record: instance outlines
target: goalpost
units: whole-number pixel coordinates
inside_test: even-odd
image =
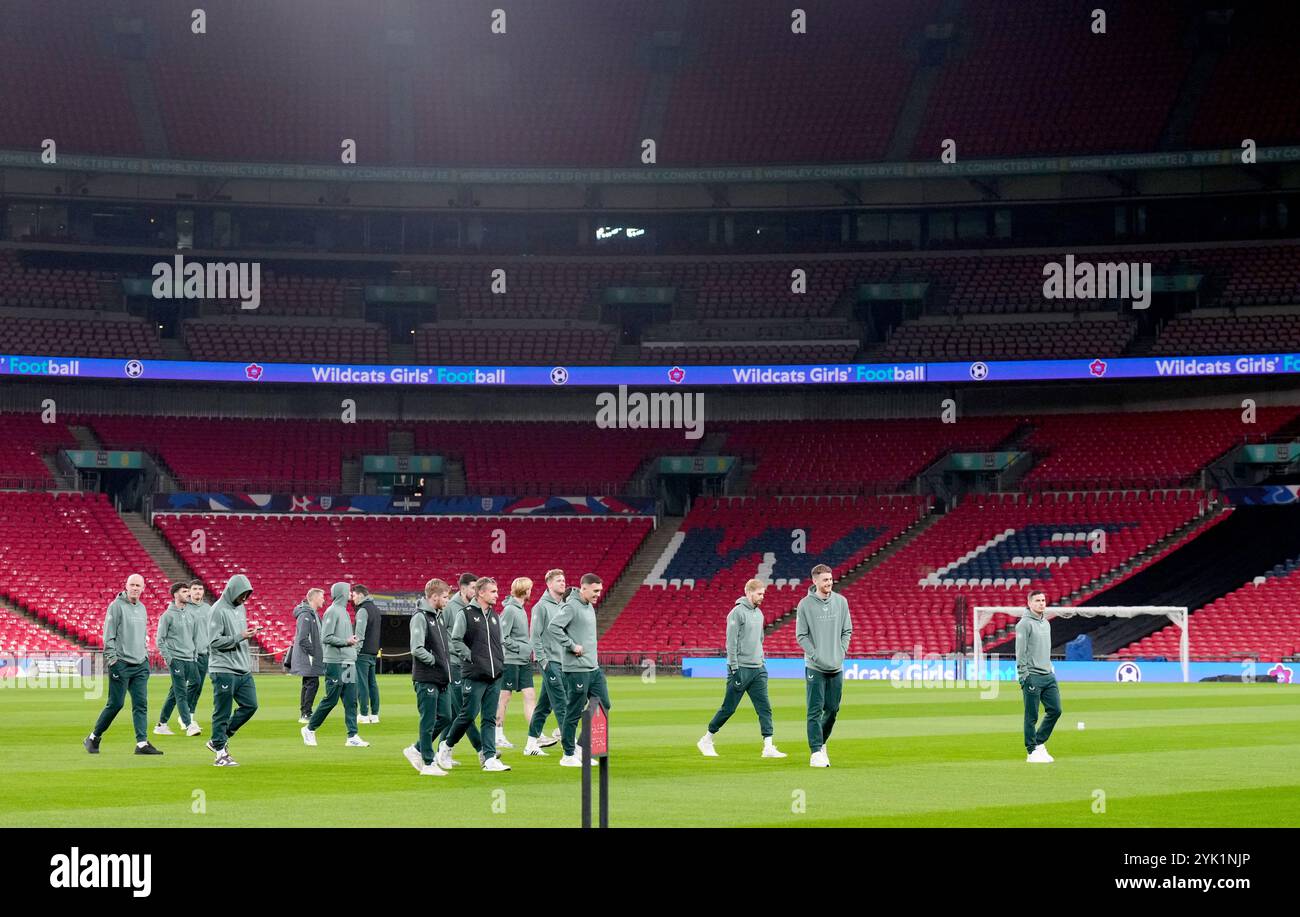
[[[1140,615],[1164,615],[1180,629],[1179,649],[1183,680],[1189,682],[1189,612],[1187,607],[1157,606],[1105,606],[1085,607],[1048,607],[1044,616],[1049,619],[1057,617],[1090,617],[1105,616],[1121,618],[1130,618]],[[972,645],[976,678],[983,681],[984,658],[982,628],[990,621],[994,614],[1000,613],[1015,617],[1021,617],[1029,610],[1023,606],[974,606],[973,611]]]

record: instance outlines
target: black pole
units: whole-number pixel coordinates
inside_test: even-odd
[[[591,828],[591,750],[590,746],[592,709],[589,703],[583,713],[581,735],[582,757],[582,828]]]
[[[608,764],[608,754],[600,759],[599,771],[600,779],[599,826],[603,828],[608,828],[609,783]]]

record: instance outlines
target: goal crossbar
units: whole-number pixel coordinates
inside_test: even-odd
[[[1132,618],[1141,615],[1164,615],[1180,629],[1180,659],[1183,681],[1189,682],[1189,609],[1185,607],[1163,606],[1082,606],[1078,607],[1048,607],[1044,615],[1049,619],[1060,617],[1100,617]],[[1029,610],[1024,606],[974,606],[972,613],[972,645],[975,671],[977,679],[984,678],[984,657],[982,628],[998,613],[1020,618]]]

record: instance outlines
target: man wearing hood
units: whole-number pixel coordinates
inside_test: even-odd
[[[556,744],[557,736],[541,737],[547,716],[553,711],[558,725],[568,708],[561,668],[562,648],[559,642],[549,631],[549,621],[558,612],[566,597],[566,583],[564,571],[558,568],[547,571],[545,576],[546,590],[532,609],[530,641],[542,672],[542,693],[531,718],[524,754],[531,756],[546,756],[544,748]]]
[[[761,758],[786,758],[773,744],[773,721],[767,686],[768,677],[762,649],[764,621],[761,608],[765,595],[766,584],[757,579],[750,579],[745,586],[745,595],[737,599],[727,618],[726,627],[727,687],[722,706],[709,723],[705,734],[696,744],[704,756],[718,757],[712,739],[734,713],[742,697],[748,694],[757,714],[764,743]]]
[[[198,724],[197,716],[198,702],[201,697],[203,685],[208,676],[209,666],[209,630],[212,608],[205,600],[205,587],[201,580],[195,579],[190,584],[190,595],[187,609],[191,619],[196,655],[196,677],[192,685],[192,695],[190,701],[192,722]]]
[[[597,649],[597,626],[595,606],[603,590],[603,582],[597,574],[589,573],[582,576],[579,588],[572,593],[548,624],[548,631],[558,641],[563,655],[561,664],[567,699],[567,705],[561,725],[561,741],[564,754],[559,764],[568,767],[582,767],[582,762],[576,752],[576,735],[578,724],[591,697],[597,698],[608,712],[611,708],[606,681],[598,664]]]
[[[194,632],[188,612],[189,583],[175,583],[171,588],[172,603],[160,617],[155,638],[156,645],[169,670],[171,685],[153,733],[163,735],[174,735],[167,724],[173,709],[178,707],[180,723],[189,736],[201,734],[198,725],[193,722],[189,698],[193,695],[192,682],[196,677]]]
[[[446,772],[435,762],[435,741],[446,729],[450,708],[447,692],[451,677],[450,637],[442,620],[442,610],[448,602],[450,586],[439,578],[428,580],[409,626],[413,686],[416,697],[419,720],[417,742],[404,750],[404,755],[420,775],[428,776],[445,776]]]
[[[358,679],[358,703],[359,707],[358,722],[365,724],[379,724],[379,694],[376,674],[377,658],[380,651],[382,618],[365,585],[353,584],[351,592],[351,599],[355,612],[355,632],[358,638],[356,671]]]
[[[504,671],[504,649],[502,645],[500,617],[494,610],[499,588],[493,578],[483,577],[474,586],[476,603],[465,608],[451,630],[452,644],[463,643],[468,653],[463,667],[462,706],[441,747],[438,765],[445,770],[455,765],[451,755],[453,748],[481,713],[481,742],[471,741],[477,752],[483,771],[502,772],[512,770],[498,758],[495,746],[496,709]]]
[[[512,692],[520,692],[523,696],[525,722],[530,722],[536,706],[532,664],[533,651],[526,612],[523,604],[531,595],[533,581],[527,577],[518,577],[511,583],[511,595],[506,598],[501,614],[501,632],[505,655],[505,671],[497,713],[496,746],[502,748],[514,748],[505,735],[503,726]]]
[[[829,566],[820,563],[811,570],[812,584],[797,608],[796,639],[804,651],[805,663],[808,742],[811,750],[810,767],[829,767],[830,763],[825,747],[834,725],[841,701],[843,681],[843,663],[853,629],[847,602],[841,594],[833,591],[833,574]]]
[[[108,606],[103,630],[104,660],[109,676],[108,699],[91,732],[82,744],[90,754],[98,754],[102,737],[122,708],[127,694],[131,696],[132,718],[136,739],[135,755],[159,755],[164,754],[148,742],[146,735],[148,726],[147,697],[149,666],[147,647],[147,613],[141,598],[145,585],[142,575],[132,574],[126,581],[124,589]]]
[[[476,602],[475,584],[479,578],[466,571],[458,577],[458,592],[453,595],[441,614],[449,634],[454,631],[458,623],[463,627],[463,618],[465,609]],[[468,649],[460,639],[452,639],[452,681],[449,690],[450,715],[452,723],[458,718],[463,702],[463,667],[468,659]],[[477,725],[471,721],[466,732],[474,748],[481,748],[481,737]],[[451,727],[450,722],[443,736],[444,744]],[[452,764],[459,763],[449,758]]]
[[[348,582],[337,582],[331,588],[332,601],[325,615],[322,630],[323,653],[325,665],[326,695],[301,731],[304,743],[309,746],[318,745],[315,732],[338,703],[341,694],[344,706],[345,725],[348,736],[345,745],[349,747],[368,747],[370,743],[362,739],[357,733],[357,685],[356,660],[358,639],[347,611],[347,605],[351,591]]]
[[[300,724],[308,723],[319,688],[320,676],[325,674],[319,612],[324,603],[324,591],[319,588],[311,588],[295,610],[296,626],[294,639],[289,651],[288,674],[302,677],[300,696]]]
[[[252,592],[251,584],[244,574],[231,575],[221,596],[212,608],[209,629],[210,676],[213,684],[214,704],[211,739],[206,746],[215,753],[214,766],[238,766],[227,750],[228,741],[255,713],[258,706],[250,659],[249,642],[261,629],[247,625],[246,602]],[[232,716],[232,704],[238,705]]]

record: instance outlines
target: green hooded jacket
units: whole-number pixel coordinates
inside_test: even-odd
[[[564,604],[548,623],[548,634],[552,635],[562,648],[561,666],[564,672],[592,671],[598,668],[597,657],[597,632],[596,611],[594,606],[582,600],[578,588],[573,588]],[[575,644],[583,646],[583,653],[580,657],[571,651]]]
[[[824,599],[818,596],[815,585],[809,587],[809,593],[800,602],[797,608],[796,638],[805,655],[805,666],[827,674],[841,672],[853,628],[846,599],[838,592],[833,591]]]
[[[543,669],[550,663],[561,663],[563,658],[563,646],[549,630],[549,622],[561,608],[564,600],[556,600],[548,589],[533,607],[531,618],[531,643],[538,663]]]
[[[727,618],[726,627],[726,647],[728,668],[758,668],[764,665],[763,646],[763,630],[764,624],[762,612],[748,600],[747,595],[737,599]]]
[[[240,595],[253,591],[250,582],[243,573],[231,576],[220,598],[212,608],[209,632],[209,673],[249,674],[251,667],[249,644],[243,633],[248,629],[245,604],[236,605],[235,601]]]
[[[125,592],[120,592],[107,608],[103,635],[105,664],[110,667],[120,660],[135,666],[148,660],[147,639],[147,613],[142,599],[133,604],[127,598]]]
[[[1052,642],[1050,621],[1044,616],[1040,617],[1027,610],[1015,626],[1015,646],[1017,678],[1022,684],[1027,674],[1046,675],[1054,674],[1054,669],[1050,658]]]
[[[169,666],[174,660],[195,661],[194,631],[186,603],[179,606],[169,606],[160,617],[156,635],[156,646]]]
[[[501,636],[505,654],[505,664],[523,665],[531,663],[533,651],[529,631],[529,625],[524,607],[514,595],[506,597],[501,614]]]
[[[331,603],[324,616],[322,627],[323,659],[325,663],[346,664],[355,664],[357,657],[357,644],[348,645],[348,639],[354,635],[353,624],[347,612],[350,590],[350,583],[338,582],[331,587]]]
[[[203,601],[198,603],[186,603],[186,609],[192,628],[192,637],[197,656],[208,656],[210,637],[209,628],[212,610],[212,606]]]

